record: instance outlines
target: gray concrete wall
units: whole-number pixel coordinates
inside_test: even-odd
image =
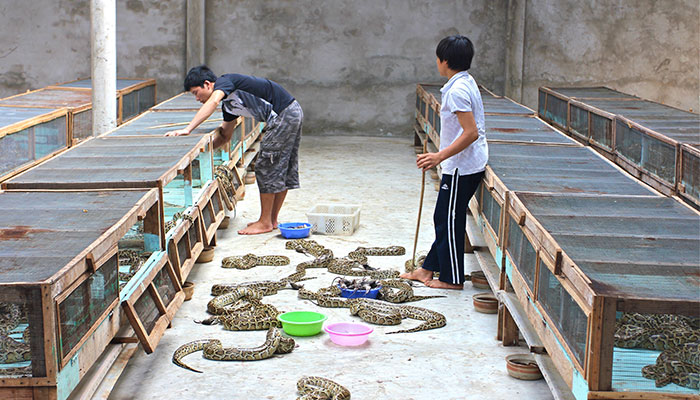
[[[503,88],[503,70],[505,19],[505,1],[479,0],[461,1],[375,0],[333,1],[239,0],[234,3],[223,0],[215,0],[207,2],[207,61],[216,73],[236,72],[267,77],[281,83],[297,98],[305,111],[305,132],[379,134],[409,134],[415,105],[415,82],[441,82],[435,66],[435,46],[445,36],[459,33],[469,36],[475,44],[477,54],[472,69],[476,78],[487,86]]]
[[[699,111],[700,75],[700,3],[696,0],[677,0],[669,1],[647,0],[624,1],[616,0],[527,0],[526,4],[523,61],[523,102],[533,108],[537,103],[537,88],[542,85],[565,86],[605,85],[614,89],[684,109]]]
[[[556,2],[540,0],[357,0],[350,2],[335,0],[236,0],[210,0],[206,2],[206,61],[217,73],[236,72],[268,77],[283,84],[301,102],[306,114],[305,132],[332,134],[405,135],[411,132],[415,82],[442,82],[435,69],[434,49],[440,38],[457,32],[473,38],[477,54],[471,71],[478,81],[498,93],[504,93],[505,79],[509,77],[509,94],[522,90],[522,101],[535,107],[537,88],[542,85],[603,85],[697,112],[698,104],[700,58],[698,49],[700,8],[696,0],[653,1],[567,0]],[[90,75],[89,2],[82,0],[34,1],[9,0],[0,2],[0,91],[2,97]],[[117,32],[118,76],[157,78],[158,96],[161,101],[180,92],[186,65],[186,1],[120,0],[117,4]]]

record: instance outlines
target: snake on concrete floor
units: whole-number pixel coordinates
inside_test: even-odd
[[[349,390],[341,385],[329,379],[316,376],[308,376],[300,379],[297,383],[297,389],[302,395],[296,399],[298,400],[345,400],[350,399],[351,395]]]
[[[282,336],[278,328],[270,327],[267,333],[265,342],[260,346],[252,348],[223,347],[222,343],[216,339],[204,339],[192,341],[181,346],[175,351],[172,358],[172,362],[181,367],[192,371],[201,373],[202,371],[193,368],[183,363],[182,359],[188,355],[198,351],[203,351],[204,358],[217,361],[252,361],[265,359],[277,354],[284,354],[289,353],[295,348],[295,341],[291,338]]]

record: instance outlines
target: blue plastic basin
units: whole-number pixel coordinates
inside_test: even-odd
[[[304,222],[291,222],[287,223],[282,223],[278,225],[278,227],[283,237],[289,239],[305,238],[309,236],[310,230],[312,226],[311,224]]]
[[[356,290],[352,289],[345,289],[341,288],[341,297],[346,298],[369,298],[376,299],[377,295],[382,287],[381,285],[371,290],[367,291],[360,289]]]

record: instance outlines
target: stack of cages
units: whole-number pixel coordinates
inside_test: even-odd
[[[69,141],[68,125],[69,117],[66,108],[54,109],[19,107],[0,106],[0,182],[34,165],[59,153],[67,148]]]
[[[576,399],[698,398],[700,314],[700,300],[697,296],[700,242],[697,232],[700,216],[673,199],[655,196],[591,195],[509,192],[504,220],[506,273],[515,293],[527,311],[528,317],[539,332],[546,349]]]
[[[126,78],[118,78],[116,83],[117,93],[117,124],[123,123],[153,107],[156,103],[156,83],[155,79]],[[92,79],[86,78],[55,85],[47,87],[50,89],[55,89],[71,91],[84,91],[91,92],[92,88]]]
[[[179,247],[185,255],[179,254],[172,259],[178,277],[182,283],[193,266],[201,248],[215,242],[215,232],[224,217],[223,203],[218,186],[212,179],[210,137],[201,135],[172,137],[134,136],[113,137],[108,135],[85,142],[42,164],[4,183],[5,188],[18,190],[41,189],[109,189],[132,188],[157,188],[162,205],[161,215],[167,233],[179,224],[184,225],[172,234],[187,248]],[[175,262],[184,258],[184,263]]]
[[[0,253],[0,394],[0,398],[66,399],[122,329],[130,325],[147,352],[151,352],[185,297],[180,285],[163,249],[163,233],[161,204],[157,189],[135,190],[66,190],[6,191],[0,195],[0,206],[5,212],[0,215],[0,235],[4,241]],[[121,303],[124,314],[116,307]]]
[[[81,92],[52,89],[40,89],[37,90],[13,96],[0,100],[0,106],[15,107],[37,108],[42,109],[53,109],[66,108],[68,117],[68,138],[67,142],[68,146],[74,145],[81,141],[92,137],[92,100],[90,92],[80,91]]]
[[[558,126],[579,140],[592,146],[607,158],[619,165],[628,172],[666,195],[678,195],[697,207],[697,196],[692,194],[692,172],[687,169],[681,172],[683,151],[691,158],[692,147],[700,145],[700,115],[649,101],[602,87],[586,88],[553,88],[541,87],[539,91],[539,113],[542,118]],[[681,181],[684,171],[689,185]],[[691,194],[683,194],[687,189]]]
[[[234,202],[243,197],[244,189],[243,179],[236,165],[243,159],[245,151],[244,135],[245,117],[239,117],[233,122],[233,131],[231,140],[218,148],[214,149],[213,157],[215,170],[217,177],[221,177],[220,182],[227,195],[225,199],[228,209],[232,210]],[[152,108],[152,114],[139,119],[139,123],[143,128],[142,133],[152,129],[159,133],[183,127],[192,119],[201,106],[190,93],[182,93],[166,100]],[[221,124],[223,120],[222,112],[217,110],[210,118],[199,126],[192,134],[212,134]]]
[[[569,101],[574,100],[584,101],[597,100],[619,102],[631,100],[639,100],[639,98],[604,87],[562,87],[552,88],[543,86],[538,89],[538,113],[539,117],[566,132],[570,133],[584,142],[589,142],[589,125],[595,125],[601,137],[606,137],[607,133],[612,132],[612,126],[609,121],[601,120],[594,115],[589,118],[589,114],[579,107],[570,108]],[[612,146],[612,142],[608,142],[608,149]],[[599,142],[606,143],[602,138]]]
[[[624,114],[615,116],[614,123],[616,144],[615,148],[616,158],[615,162],[630,173],[666,195],[680,193],[682,189],[680,179],[682,164],[681,157],[682,145],[693,146],[700,146],[700,116],[695,114],[650,102],[646,102],[634,112],[628,111]]]

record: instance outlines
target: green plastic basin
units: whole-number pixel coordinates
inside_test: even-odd
[[[318,312],[302,311],[293,311],[278,315],[277,319],[281,322],[284,332],[292,336],[312,336],[317,334],[321,331],[323,323],[327,318],[327,316]]]

